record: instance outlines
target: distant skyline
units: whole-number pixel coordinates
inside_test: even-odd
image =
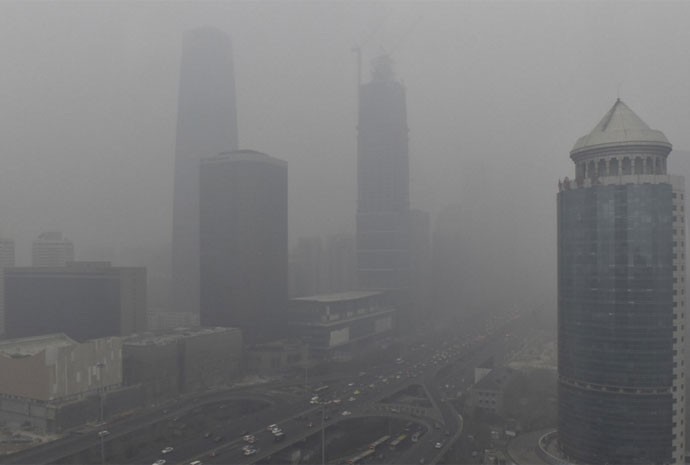
[[[407,88],[412,207],[436,213],[446,205],[461,203],[476,257],[491,268],[485,278],[512,286],[519,275],[520,289],[553,303],[555,284],[555,180],[572,171],[566,155],[578,136],[621,95],[653,127],[661,127],[676,149],[690,149],[690,66],[685,45],[690,41],[690,5],[676,2],[145,2],[16,2],[0,2],[0,46],[6,65],[0,80],[3,138],[3,168],[0,172],[0,234],[16,240],[18,263],[28,263],[31,239],[44,230],[61,230],[78,245],[78,259],[88,259],[87,250],[101,250],[116,262],[124,249],[157,248],[170,245],[178,81],[182,36],[188,29],[213,25],[230,34],[233,39],[241,147],[255,149],[289,161],[290,243],[299,236],[355,231],[357,68],[353,47],[361,46],[364,81],[369,77],[369,61],[383,50],[392,54],[396,72]]]

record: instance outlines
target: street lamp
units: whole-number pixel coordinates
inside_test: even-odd
[[[322,454],[321,463],[325,465],[326,464],[325,457],[325,446],[326,448],[325,441],[325,414],[326,404],[322,402],[322,432],[321,436],[322,446]]]
[[[105,465],[105,458],[104,443],[105,437],[109,435],[111,433],[107,430],[103,430],[98,433],[100,440],[101,465]]]

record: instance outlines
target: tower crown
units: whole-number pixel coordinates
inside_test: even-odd
[[[635,174],[666,174],[666,159],[673,146],[661,131],[652,129],[621,100],[617,99],[614,104],[589,134],[579,138],[570,153],[571,159],[576,163],[576,178],[595,178],[599,177]]]

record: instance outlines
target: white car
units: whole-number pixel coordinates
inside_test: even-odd
[[[267,431],[271,431],[279,426],[276,424],[272,424],[266,427]]]
[[[244,435],[242,439],[250,444],[255,442],[255,437],[252,435]]]
[[[436,442],[434,446],[437,449],[441,449],[443,446],[444,445],[440,442]]]
[[[274,428],[270,431],[275,435],[282,433],[282,429],[278,427]]]
[[[250,449],[245,449],[243,453],[246,456],[248,456],[256,454],[257,450],[252,448]]]
[[[340,414],[343,416],[347,416],[351,415],[351,412],[347,410],[345,410]]]
[[[168,446],[161,450],[162,455],[163,454],[167,454],[173,451],[174,450],[173,447]]]
[[[152,465],[165,465],[166,461],[165,459],[158,459],[160,460],[156,460]]]

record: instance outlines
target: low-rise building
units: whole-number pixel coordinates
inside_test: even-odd
[[[119,388],[122,383],[122,364],[121,339],[116,337],[97,339],[79,343],[60,333],[41,336],[0,341],[0,422],[11,425],[29,425],[40,431],[51,432],[59,431],[65,426],[60,420],[59,410],[65,403],[72,403]],[[90,412],[91,419],[98,419],[98,408]]]
[[[126,337],[123,342],[123,377],[125,385],[130,386],[142,384],[150,401],[173,397],[182,393],[191,392],[228,384],[239,377],[242,373],[243,347],[242,332],[237,328],[213,327],[215,328],[180,328],[164,333],[144,333]]]
[[[388,302],[384,293],[372,291],[352,291],[343,293],[327,294],[291,299],[288,319],[293,335],[306,343],[313,359],[323,361],[346,361],[388,346],[392,339],[395,325],[396,311]]]
[[[470,406],[483,410],[489,413],[501,415],[503,411],[505,389],[508,383],[514,374],[514,370],[508,367],[501,367],[496,369],[492,369],[478,380],[469,390],[469,395],[468,402]]]
[[[261,375],[270,375],[282,373],[296,369],[301,369],[306,370],[309,354],[307,345],[303,342],[299,340],[281,340],[268,343],[255,345],[247,349],[247,371]]]

